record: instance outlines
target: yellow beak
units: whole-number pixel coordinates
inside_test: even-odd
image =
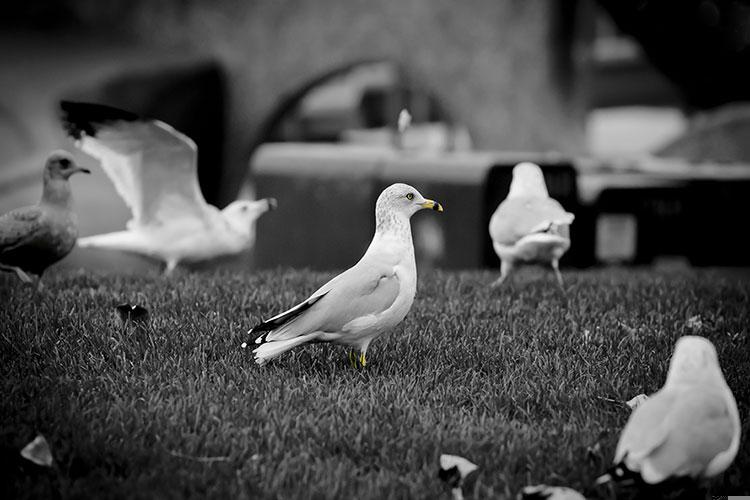
[[[443,212],[443,208],[440,203],[436,202],[437,201],[427,199],[426,201],[419,205],[423,208],[430,209],[432,209],[439,212]]]

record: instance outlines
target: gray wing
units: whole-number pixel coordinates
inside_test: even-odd
[[[498,207],[491,218],[489,226],[490,236],[494,242],[507,245],[511,245],[531,233],[553,231],[567,237],[567,228],[573,221],[574,215],[568,212],[555,200],[551,198],[529,197],[515,197],[504,200]]]
[[[13,210],[1,216],[0,217],[0,253],[22,246],[33,239],[44,231],[44,226],[42,218],[43,212],[38,206],[31,206]]]
[[[389,266],[361,262],[333,279],[313,294],[310,298],[286,312],[269,320],[282,319],[282,324],[274,325],[274,329],[263,335],[258,343],[280,340],[285,340],[316,331],[329,332],[341,332],[353,321],[362,320],[376,315],[385,311],[394,303],[400,292],[400,282],[397,276]]]
[[[133,214],[129,227],[136,226],[158,226],[178,218],[193,218],[209,224],[208,212],[213,208],[206,203],[199,186],[197,176],[197,147],[191,139],[163,122],[141,118],[116,108],[92,104],[62,102],[63,120],[68,131],[77,141],[77,146],[85,152],[100,160],[102,167]]]

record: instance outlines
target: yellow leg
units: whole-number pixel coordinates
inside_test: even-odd
[[[351,367],[356,369],[361,367],[364,368],[367,362],[365,353],[363,352],[358,355],[353,351],[355,350],[350,350],[348,354],[350,365]]]

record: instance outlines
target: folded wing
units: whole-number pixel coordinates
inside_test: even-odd
[[[62,101],[61,106],[63,123],[69,135],[77,140],[77,146],[87,153],[100,160],[102,167],[133,214],[133,218],[128,224],[128,228],[161,226],[178,218],[184,219],[191,218],[202,224],[209,224],[208,214],[213,208],[205,202],[197,180],[197,147],[191,139],[163,122],[142,118],[129,112],[103,105]]]
[[[396,274],[386,266],[357,265],[338,276],[319,289],[307,300],[287,311],[253,328],[251,332],[267,331],[255,341],[261,343],[290,339],[313,332],[325,332],[338,333],[356,329],[367,324],[389,308],[395,301],[400,291],[400,283]]]

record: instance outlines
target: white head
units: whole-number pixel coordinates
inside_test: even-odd
[[[416,212],[423,209],[431,209],[442,212],[443,208],[438,202],[424,198],[414,187],[401,183],[396,183],[385,189],[378,197],[375,210],[376,214],[376,230],[386,230],[393,226],[397,226],[406,221]]]
[[[698,336],[682,336],[676,343],[669,369],[665,386],[676,384],[693,382],[708,383],[719,383],[726,385],[719,363],[716,349],[708,339]]]
[[[263,213],[276,208],[278,202],[273,198],[267,198],[256,201],[242,200],[237,200],[229,204],[222,210],[222,214],[227,221],[234,230],[244,235],[249,237],[253,235],[254,223]]]
[[[508,198],[515,197],[549,197],[546,185],[542,171],[538,165],[528,162],[523,162],[518,164],[513,168],[512,177]]]

